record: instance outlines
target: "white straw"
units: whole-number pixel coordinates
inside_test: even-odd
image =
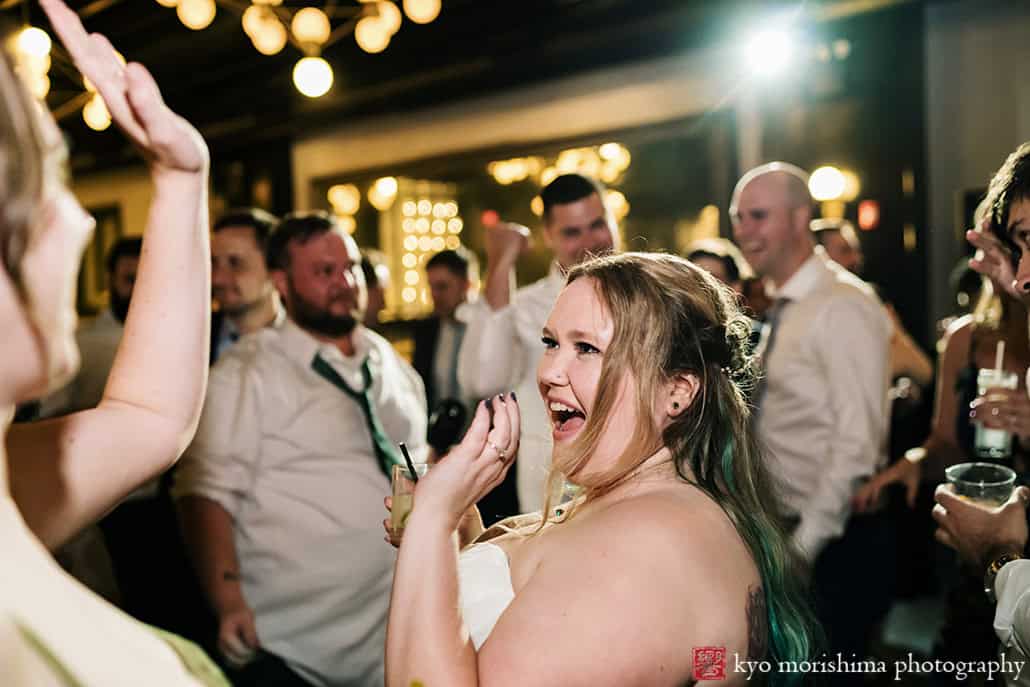
[[[999,374],[1002,370],[1005,348],[1005,340],[999,340],[996,349],[996,354],[995,369]]]

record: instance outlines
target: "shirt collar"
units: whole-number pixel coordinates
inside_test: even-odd
[[[288,316],[280,329],[282,342],[287,355],[302,366],[309,366],[317,353],[329,363],[347,368],[359,368],[366,358],[373,362],[378,362],[378,355],[371,343],[367,331],[361,324],[357,325],[352,335],[355,351],[354,356],[346,356],[335,346],[329,343],[320,341],[299,326]]]
[[[802,300],[812,293],[816,288],[820,278],[826,269],[826,258],[822,247],[817,246],[813,253],[783,285],[778,290],[774,287],[769,290],[769,295],[774,298],[781,298],[796,301]]]

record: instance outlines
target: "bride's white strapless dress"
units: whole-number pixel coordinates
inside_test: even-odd
[[[460,554],[458,570],[461,608],[463,617],[477,651],[486,640],[500,617],[514,598],[509,563],[506,553],[497,544],[481,543],[469,547]]]

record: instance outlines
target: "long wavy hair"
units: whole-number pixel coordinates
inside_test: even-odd
[[[671,452],[679,479],[702,490],[725,511],[748,548],[760,573],[767,611],[770,658],[777,661],[801,661],[814,657],[817,628],[805,586],[806,572],[802,557],[790,542],[776,496],[777,488],[768,472],[759,443],[750,426],[750,409],[744,393],[753,384],[755,365],[746,350],[752,324],[740,311],[733,291],[683,258],[658,253],[624,253],[590,260],[570,270],[568,282],[591,278],[614,323],[614,336],[605,353],[595,403],[583,429],[569,449],[555,452],[547,494],[552,495],[565,477],[582,489],[580,503],[596,498],[628,479],[643,462],[663,446]],[[627,448],[609,472],[584,474],[583,469],[603,439],[623,375],[632,369],[636,384],[637,418],[652,418],[659,388],[679,374],[688,373],[697,376],[701,386],[690,406],[662,430],[648,422],[639,422]],[[770,685],[800,685],[801,674],[770,675]],[[574,516],[575,504],[564,510],[562,519]],[[552,499],[549,495],[544,512],[551,513]]]
[[[48,151],[45,140],[42,105],[34,101],[16,72],[13,59],[6,49],[0,49],[0,170],[0,263],[24,298],[21,261],[39,224],[42,211],[45,182],[58,179],[65,150]],[[5,32],[0,32],[0,38],[6,38]]]

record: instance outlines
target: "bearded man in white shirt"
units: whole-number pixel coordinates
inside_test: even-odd
[[[774,301],[758,349],[766,374],[756,393],[756,428],[769,454],[772,474],[779,478],[784,506],[797,519],[794,541],[813,563],[813,580],[821,617],[830,636],[831,655],[839,650],[847,661],[864,656],[866,636],[889,606],[893,574],[891,529],[882,514],[850,515],[849,501],[858,487],[884,460],[887,413],[889,323],[882,305],[868,285],[827,258],[821,247],[816,249],[809,225],[813,209],[805,172],[792,165],[775,161],[749,171],[736,185],[730,211],[735,239],[752,268],[771,284]]]
[[[485,398],[514,389],[519,397],[522,420],[522,435],[515,465],[519,503],[521,512],[537,511],[543,507],[545,485],[551,461],[553,424],[550,411],[544,406],[537,388],[536,368],[544,349],[541,341],[544,324],[565,282],[566,270],[590,257],[612,251],[618,243],[618,226],[604,199],[604,190],[598,182],[580,174],[565,174],[557,177],[542,190],[543,212],[543,237],[555,256],[547,276],[512,293],[517,260],[528,248],[530,231],[518,224],[500,223],[486,228],[485,242],[487,269],[481,301],[466,307],[462,317],[468,322],[459,358],[459,383],[470,397]]]
[[[398,461],[396,442],[407,442],[416,460],[425,460],[426,408],[422,381],[384,339],[360,324],[367,297],[356,243],[324,212],[284,217],[269,239],[267,256],[271,277],[285,304],[288,320],[279,328],[265,328],[239,340],[212,368],[205,405],[195,440],[180,462],[175,487],[187,539],[201,583],[219,619],[218,647],[230,665],[243,668],[231,677],[236,685],[348,685],[370,687],[383,684],[383,645],[395,550],[381,539],[382,503],[390,488],[389,467]]]

